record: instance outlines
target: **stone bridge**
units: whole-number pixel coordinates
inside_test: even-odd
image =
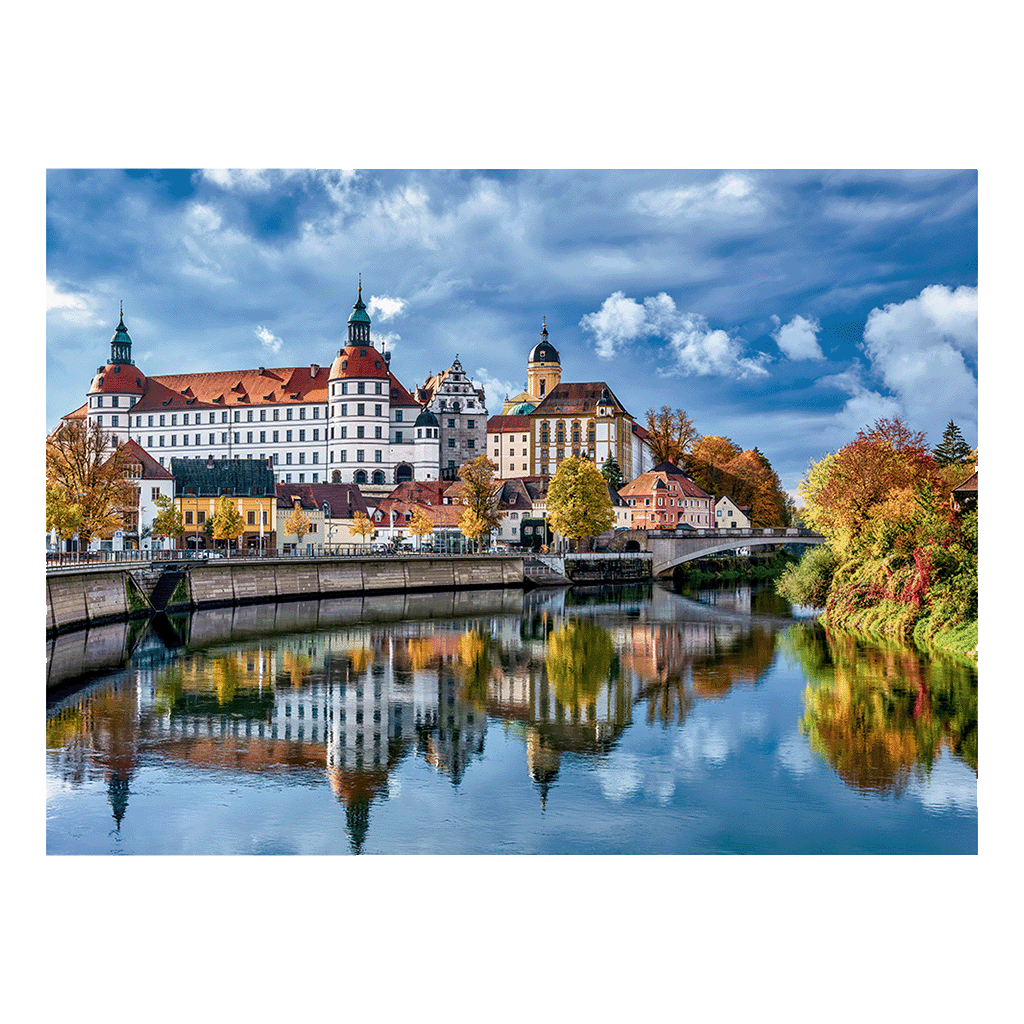
[[[729,551],[795,544],[806,545],[818,545],[824,543],[824,537],[811,531],[792,528],[734,529],[729,530],[645,531],[629,531],[618,536],[616,546],[627,550],[631,549],[651,552],[652,556],[652,569],[654,576],[670,575],[675,567],[685,562]]]

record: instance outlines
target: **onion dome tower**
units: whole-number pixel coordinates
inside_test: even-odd
[[[414,463],[415,479],[420,480],[438,479],[440,472],[440,426],[436,416],[425,406],[414,423]]]
[[[106,365],[98,367],[89,389],[87,403],[87,415],[89,423],[96,423],[109,433],[115,444],[122,438],[128,439],[129,419],[127,412],[144,393],[147,377],[134,365],[131,352],[132,340],[124,323],[122,302],[119,322],[110,343],[110,360]]]
[[[346,346],[339,350],[332,364],[328,379],[329,424],[328,431],[328,456],[329,472],[340,471],[341,482],[352,482],[356,474],[381,471],[387,475],[391,469],[389,437],[390,411],[390,374],[387,358],[373,346],[370,337],[370,319],[361,296],[361,276],[358,295],[348,322]]]
[[[527,392],[539,401],[545,398],[560,382],[561,370],[559,353],[549,341],[545,318],[542,323],[541,340],[530,352],[527,367]]]

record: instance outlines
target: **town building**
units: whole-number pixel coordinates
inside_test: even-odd
[[[96,370],[84,406],[70,414],[99,424],[116,444],[132,439],[165,468],[172,457],[203,461],[243,459],[271,465],[277,483],[354,483],[386,494],[398,481],[439,478],[441,439],[438,423],[420,419],[423,408],[390,370],[390,354],[374,348],[360,282],[358,297],[348,321],[346,342],[329,367],[314,363],[300,366],[147,376],[133,361],[131,338],[124,323],[123,311],[111,341],[110,360]],[[479,416],[467,417],[484,425],[487,411],[481,406]]]
[[[747,529],[751,528],[750,507],[737,505],[728,495],[717,498],[715,505],[715,526],[719,529],[730,529],[734,528]]]
[[[415,390],[415,397],[436,419],[439,430],[439,457],[442,477],[448,480],[454,480],[461,465],[476,458],[486,451],[487,411],[484,391],[469,379],[457,355],[450,368],[430,376]]]
[[[620,488],[619,495],[630,505],[631,527],[635,529],[677,529],[683,527],[698,529],[709,529],[713,527],[713,513],[714,499],[695,484],[682,470],[668,462],[663,462],[650,471],[640,475]]]
[[[530,436],[531,426],[529,414],[503,415],[492,416],[487,423],[487,453],[497,467],[497,475],[506,479],[514,477],[530,475]]]
[[[325,511],[317,502],[308,485],[276,484],[276,532],[281,551],[286,554],[312,554],[322,549],[325,538]],[[288,527],[297,511],[308,521],[308,528],[300,535]]]
[[[184,532],[177,545],[178,549],[206,550],[228,545],[242,551],[274,550],[277,546],[276,524],[277,500],[273,470],[266,462],[247,459],[214,459],[211,454],[205,461],[187,458],[172,458],[170,470],[174,480],[174,499],[181,512]],[[243,529],[241,535],[228,541],[216,541],[211,526],[221,499],[230,498],[242,519]]]

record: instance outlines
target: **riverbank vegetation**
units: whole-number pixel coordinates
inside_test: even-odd
[[[782,549],[765,555],[710,557],[683,563],[677,571],[677,575],[688,587],[712,581],[729,581],[740,580],[757,581],[778,580],[788,568],[796,563],[798,557]]]
[[[822,607],[825,626],[874,638],[941,648],[976,661],[978,604],[977,507],[954,511],[950,492],[973,468],[967,463],[940,463],[925,445],[923,434],[911,431],[902,421],[883,419],[859,433],[852,443],[812,465],[798,489],[806,504],[801,513],[805,524],[825,534],[827,545],[808,551],[799,564],[787,568],[777,583],[778,592],[794,603]]]

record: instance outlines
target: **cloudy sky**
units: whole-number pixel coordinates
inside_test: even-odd
[[[487,394],[489,411],[525,386],[525,359],[545,319],[567,380],[605,380],[638,420],[660,404],[685,409],[701,433],[727,435],[743,448],[760,447],[792,491],[809,464],[882,416],[902,416],[934,446],[951,418],[972,446],[978,443],[977,171],[548,170],[546,171],[50,170],[46,176],[47,427],[81,404],[92,372],[106,361],[122,298],[136,362],[147,374],[330,362],[342,342],[360,274],[376,338],[393,351],[392,369],[408,388],[459,358]]]

